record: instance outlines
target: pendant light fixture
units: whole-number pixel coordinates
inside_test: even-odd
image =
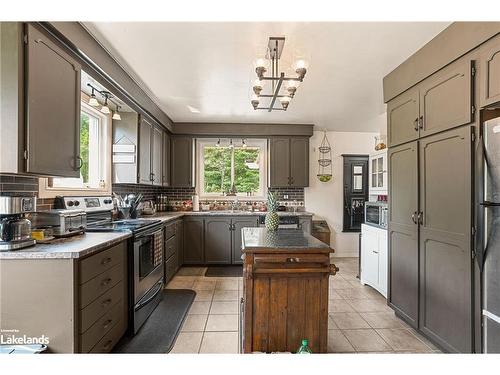
[[[281,110],[286,111],[290,103],[296,92],[299,85],[303,80],[308,68],[308,63],[303,55],[295,56],[298,58],[292,66],[293,70],[297,76],[286,76],[285,73],[279,70],[279,63],[282,53],[285,41],[285,37],[270,37],[268,43],[266,55],[255,60],[254,64],[255,72],[258,78],[254,81],[252,89],[254,94],[251,99],[251,103],[254,109],[265,110],[269,112],[276,110]],[[269,94],[263,94],[263,89],[265,81],[271,81],[270,87],[271,91]],[[259,107],[262,102],[262,98],[269,98],[269,104]],[[278,99],[281,104],[281,107],[274,105]],[[265,74],[268,70],[270,66],[270,75],[266,76]]]
[[[121,115],[119,114],[119,110],[120,106],[117,105],[112,117],[113,120],[121,120]]]
[[[92,86],[92,91],[91,96],[88,103],[90,106],[97,107],[99,106],[99,104],[96,98],[94,91],[96,91],[95,90]]]
[[[108,101],[108,96],[106,94],[104,95],[105,99],[104,104],[101,109],[100,111],[105,114],[109,114],[110,113],[110,109],[109,109],[107,101]]]

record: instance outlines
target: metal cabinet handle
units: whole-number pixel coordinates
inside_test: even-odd
[[[424,125],[424,117],[422,114],[419,118],[419,128],[422,129],[423,129]]]
[[[105,329],[109,327],[109,325],[114,321],[111,319],[109,319],[105,321],[103,325],[103,329]]]
[[[83,166],[83,160],[80,156],[76,156],[76,161],[77,159],[78,163],[76,167],[77,170],[80,170]]]
[[[418,131],[419,127],[419,118],[417,117],[414,121],[414,130],[417,131]]]
[[[103,307],[109,305],[112,301],[112,299],[110,298],[107,299],[101,302],[101,304]]]
[[[417,218],[418,224],[423,225],[423,213],[424,212],[420,211],[417,216]]]
[[[380,252],[373,250],[372,251],[373,253],[378,254]]]
[[[287,257],[286,262],[291,263],[296,263],[300,262],[300,259],[298,258],[288,258]]]
[[[106,257],[108,258],[104,258],[101,262],[101,265],[104,265],[110,262],[111,262],[112,258],[110,257]]]
[[[417,219],[417,213],[416,211],[411,215],[411,219],[414,224],[418,224]]]

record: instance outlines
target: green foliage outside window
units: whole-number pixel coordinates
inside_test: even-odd
[[[80,170],[81,175],[84,183],[88,183],[89,179],[89,170],[88,172],[89,164],[89,116],[85,113],[81,112],[80,135],[80,156],[82,160],[82,166]]]
[[[236,147],[232,149],[228,147],[204,147],[204,169],[205,193],[223,193],[229,191],[232,185],[231,176],[231,155],[234,150],[234,182],[236,189],[239,193],[245,193],[249,192],[253,193],[258,192],[260,183],[259,178],[258,159],[259,161],[259,148],[242,148]],[[250,168],[255,165],[257,168]]]

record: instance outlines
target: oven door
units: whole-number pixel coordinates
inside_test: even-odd
[[[158,229],[139,234],[134,239],[134,255],[133,259],[134,265],[134,304],[137,304],[153,286],[163,279],[164,270],[163,255],[163,228]]]
[[[365,221],[367,224],[371,224],[379,226],[381,224],[380,221],[380,211],[381,207],[377,205],[370,205],[369,203],[365,203]]]

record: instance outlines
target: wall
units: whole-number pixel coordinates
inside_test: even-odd
[[[323,183],[318,180],[316,176],[318,169],[318,151],[317,149],[321,142],[324,134],[322,131],[315,131],[310,140],[310,186],[305,189],[305,204],[306,210],[315,214],[314,219],[318,219],[326,220],[331,231],[331,247],[336,250],[334,256],[358,256],[358,233],[342,233],[343,209],[343,161],[342,154],[369,154],[374,151],[374,137],[379,133],[337,132],[326,132],[332,148],[333,177],[331,181],[327,183]]]

